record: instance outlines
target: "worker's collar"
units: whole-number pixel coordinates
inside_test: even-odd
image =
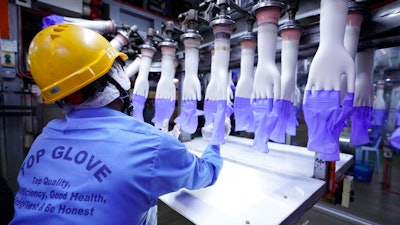
[[[67,117],[74,118],[84,118],[103,117],[122,116],[127,116],[127,115],[115,109],[111,108],[107,106],[103,106],[105,107],[94,108],[76,109],[71,110],[67,115]]]

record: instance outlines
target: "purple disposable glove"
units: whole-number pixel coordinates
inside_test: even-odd
[[[270,135],[276,124],[278,116],[277,116],[276,112],[272,110],[273,106],[273,98],[267,98],[265,99],[254,99],[252,103],[251,102],[252,110],[254,115],[255,127],[255,136],[253,142],[253,147],[257,150],[263,152],[268,152],[268,142]]]
[[[335,127],[337,124],[337,118],[340,118],[340,91],[334,90],[329,91],[325,90],[318,90],[311,94],[311,90],[307,90],[305,93],[303,109],[304,117],[308,127],[308,136],[309,138],[307,146],[308,149],[315,152],[328,154],[332,154],[339,150],[338,141],[335,136]]]
[[[295,136],[296,134],[296,128],[298,125],[299,124],[297,118],[298,108],[296,106],[292,105],[292,107],[289,118],[287,123],[286,132],[288,135]]]
[[[361,106],[357,107],[354,107],[352,116],[351,129],[350,143],[351,145],[356,146],[364,145],[370,142],[369,133],[368,135],[368,130],[371,125],[370,123],[371,119],[372,111],[372,107],[370,106]]]
[[[59,16],[54,14],[50,14],[52,15],[47,16],[42,19],[42,24],[43,22],[42,29],[43,29],[50,26],[57,24],[65,23],[64,22],[64,18],[63,16]]]
[[[400,109],[398,109],[396,113],[396,126],[399,127],[400,125]]]
[[[336,122],[334,133],[335,137],[335,141],[336,139],[339,143],[339,138],[342,131],[347,125],[347,121],[350,117],[353,111],[354,93],[347,93],[344,98],[342,106],[340,107],[338,112],[339,112]]]
[[[309,89],[305,94],[305,103],[303,109],[305,118],[308,128],[309,139],[307,148],[311,150],[319,153],[319,158],[326,161],[335,161],[340,160],[339,137],[341,132],[346,125],[346,122],[352,112],[354,96],[354,93],[347,93],[343,101],[343,105],[340,107],[340,91],[333,90],[329,91],[322,90],[316,91],[313,95]]]
[[[383,126],[385,121],[386,110],[384,109],[373,109],[372,114],[373,121],[373,125],[378,126]]]
[[[276,142],[283,143],[285,143],[285,136],[287,128],[288,123],[292,109],[293,103],[290,101],[282,99],[279,99],[275,101],[274,105],[274,109],[276,112],[278,116],[277,122],[271,134],[270,139]]]
[[[328,153],[321,153],[319,154],[319,158],[324,160],[327,161],[339,161],[340,159],[340,147],[339,138],[343,128],[347,126],[347,121],[351,115],[353,111],[354,93],[347,93],[343,100],[343,105],[339,108],[338,113],[339,113],[336,121],[336,125],[334,131],[334,136],[337,143],[337,150],[333,153],[332,154]]]
[[[215,113],[213,113],[213,125],[212,138],[210,144],[215,145],[220,145],[225,143],[225,121],[227,110],[226,100],[216,100],[218,101],[214,101],[217,109]]]
[[[390,144],[395,150],[400,151],[400,128],[397,128],[392,134],[390,138],[389,137],[389,142]]]
[[[175,123],[180,124],[181,129],[186,132],[190,134],[192,134],[197,130],[198,124],[198,116],[205,114],[204,113],[204,112],[200,110],[197,110],[197,100],[183,100],[182,102],[181,113],[174,121]]]
[[[250,98],[236,97],[235,96],[234,105],[234,109],[235,127],[235,131],[241,131],[254,132],[254,117],[253,113],[251,109]]]
[[[147,99],[147,98],[141,95],[136,95],[135,93],[132,98],[133,110],[132,117],[133,117],[140,121],[144,121],[143,115],[143,111],[145,103]]]
[[[163,123],[167,118],[168,122],[175,108],[175,104],[176,102],[175,100],[165,99],[156,98],[155,101],[155,114],[153,120],[152,118],[152,123],[153,121],[155,127],[160,129],[164,127]]]
[[[331,154],[323,153],[318,153],[318,158],[323,160],[326,161],[340,161],[340,152],[339,150]]]
[[[215,100],[205,100],[204,103],[204,114],[205,122],[204,126],[207,126],[213,123],[213,115],[217,110],[217,106],[218,106],[217,102],[219,101]],[[225,103],[226,105],[226,100]]]

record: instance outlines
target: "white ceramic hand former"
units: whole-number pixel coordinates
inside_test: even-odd
[[[176,99],[176,88],[174,83],[173,80],[175,72],[174,60],[174,56],[172,55],[163,55],[162,57],[161,74],[160,79],[157,85],[156,94],[156,98],[161,99],[177,100]]]
[[[136,73],[138,73],[141,61],[141,57],[139,56],[134,59],[134,60],[129,66],[125,68],[125,70],[129,78],[132,79]]]
[[[148,96],[149,88],[149,84],[148,77],[152,58],[145,56],[143,56],[139,67],[139,73],[136,79],[133,91],[134,96],[135,95],[139,95],[147,97]]]
[[[356,54],[356,70],[357,72],[355,86],[355,91],[354,106],[372,106],[373,102],[374,87],[372,78],[373,74],[373,70],[374,50],[370,49],[370,50],[361,51]]]
[[[196,100],[200,101],[202,97],[201,94],[201,87],[199,79],[196,74],[193,75],[185,74],[185,78],[183,82],[182,93],[183,99],[181,100]]]
[[[296,86],[296,70],[298,59],[298,54],[299,40],[302,32],[298,29],[288,29],[281,32],[282,40],[282,53],[281,60],[282,64],[281,81],[281,94],[280,98],[288,101],[292,101]]]
[[[258,56],[258,60],[257,67],[255,72],[252,99],[261,98],[270,98],[279,99],[281,91],[281,85],[280,74],[275,63],[276,46],[277,36],[277,25],[272,23],[264,23],[259,25],[258,35],[257,42],[259,55]]]
[[[345,92],[354,93],[355,85],[355,70],[354,61],[351,56],[345,48],[343,42],[347,16],[347,0],[322,0],[321,3],[320,44],[311,64],[307,84],[305,90],[348,90]],[[346,87],[342,87],[341,81],[346,78]]]
[[[359,36],[363,19],[363,16],[361,12],[350,12],[347,16],[347,22],[345,30],[344,41],[344,45],[347,50],[354,60],[357,52],[359,41]]]
[[[237,83],[235,95],[236,97],[249,98],[251,97],[252,89],[253,91],[254,75],[254,67],[255,45],[255,41],[243,41],[241,44],[242,47],[241,52],[240,76]],[[250,48],[244,47],[243,48],[244,42],[250,42]]]
[[[310,67],[310,70],[307,84],[305,90],[341,90],[341,82],[342,76],[346,75],[347,81],[347,88],[348,92],[354,93],[354,64],[352,58],[344,48],[338,48],[333,52],[328,49],[325,51],[322,49],[317,52]]]
[[[198,68],[199,54],[199,50],[196,48],[186,48],[185,51],[185,76],[183,80],[182,89],[182,100],[196,100],[200,101],[202,97],[201,94],[201,87],[200,82],[198,76]]]
[[[205,98],[207,100],[226,100],[227,96],[228,69],[229,65],[230,49],[230,39],[216,39],[215,44],[214,55],[212,59],[211,72],[211,77],[210,82],[207,87]]]
[[[279,80],[280,76],[278,69],[277,69],[275,64],[267,64],[267,63],[262,66],[258,66],[255,73],[253,91],[252,95],[252,99],[263,98],[279,98],[280,94],[280,78]]]
[[[383,84],[382,87],[377,86],[377,95],[375,101],[373,103],[373,108],[376,109],[384,109],[382,110],[386,109],[386,105],[383,97],[383,93],[384,89]]]

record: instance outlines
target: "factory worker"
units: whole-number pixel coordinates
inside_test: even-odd
[[[39,32],[32,41],[29,48],[29,65],[33,77],[40,89],[45,103],[57,102],[66,114],[66,118],[50,121],[35,141],[20,168],[18,177],[19,189],[16,195],[14,204],[15,212],[11,225],[22,224],[94,224],[98,225],[123,224],[150,224],[146,219],[149,209],[156,205],[159,196],[184,188],[191,189],[200,189],[215,183],[222,165],[222,160],[219,154],[219,146],[209,144],[200,158],[190,153],[184,145],[171,135],[152,126],[139,121],[125,114],[129,105],[127,90],[131,87],[123,68],[127,56],[113,48],[107,40],[94,31],[73,25],[60,24],[48,27]]]

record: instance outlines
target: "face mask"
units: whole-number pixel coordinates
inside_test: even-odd
[[[125,113],[130,113],[127,111],[131,110],[128,90],[130,89],[130,81],[121,64],[117,61],[115,61],[110,69],[105,76],[108,76],[107,81],[110,83],[101,91],[95,93],[93,97],[90,98],[84,102],[80,104],[75,105],[69,104],[65,104],[63,107],[63,111],[66,115],[69,111],[73,109],[96,108],[102,107],[107,105],[113,101],[118,98],[124,103],[124,107],[122,111]]]

